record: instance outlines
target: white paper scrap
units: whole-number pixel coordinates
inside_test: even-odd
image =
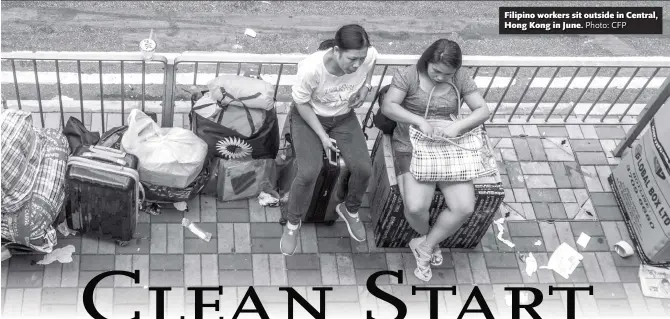
[[[71,244],[61,248],[54,249],[51,253],[46,254],[43,259],[36,263],[42,265],[47,265],[53,263],[54,261],[58,261],[61,263],[68,263],[73,262],[72,255],[75,251],[75,247]]]
[[[537,271],[538,267],[538,266],[537,262],[531,251],[525,259],[526,266],[525,270],[528,276],[530,277]]]
[[[255,38],[257,35],[257,33],[253,30],[249,28],[246,29],[244,34],[251,37]]]
[[[498,231],[497,238],[502,242],[509,246],[510,248],[514,248],[515,246],[515,244],[508,240],[503,238],[502,237],[504,230],[503,223],[505,219],[506,218],[500,218],[493,223],[496,224],[498,229]]]
[[[566,279],[570,278],[569,277],[579,264],[584,257],[572,247],[566,243],[562,243],[554,252],[551,256],[548,262],[548,266],[540,266],[539,269],[548,269],[553,270]]]
[[[582,248],[586,248],[591,238],[590,236],[582,232],[579,237],[577,241],[577,244],[581,246]]]
[[[57,226],[57,229],[62,235],[66,237],[70,235],[74,235],[73,236],[77,234],[77,231],[69,229],[69,228],[67,224],[67,219]]]
[[[541,246],[542,245],[542,241],[541,240],[537,240],[534,244],[536,246]]]
[[[178,210],[180,211],[184,211],[187,210],[187,203],[182,201],[183,202],[178,202],[174,203],[174,207]]]

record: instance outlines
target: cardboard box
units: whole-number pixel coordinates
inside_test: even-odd
[[[643,136],[622,159],[609,178],[609,182],[613,190],[631,237],[641,258],[645,263],[655,265],[670,264],[670,159],[667,152],[670,148],[670,126],[664,123],[670,116],[670,106],[666,104],[659,109],[651,122],[648,130]]]
[[[404,205],[396,179],[390,135],[384,135],[380,133],[377,138],[371,154],[373,163],[373,176],[371,181],[370,204],[376,246],[392,248],[399,247],[406,247],[411,239],[419,236],[412,228],[404,217]],[[500,175],[475,179],[475,186],[476,200],[475,211],[464,225],[458,229],[456,233],[441,243],[439,247],[448,248],[475,248],[491,224],[504,198],[504,192]],[[440,190],[436,189],[430,208],[430,219],[431,225],[445,207],[445,200]]]

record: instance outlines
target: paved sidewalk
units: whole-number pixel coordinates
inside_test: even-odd
[[[279,208],[262,208],[255,199],[221,203],[212,197],[201,196],[189,203],[188,213],[164,208],[160,216],[141,215],[137,240],[124,247],[85,237],[59,238],[58,246],[74,245],[76,250],[72,263],[41,266],[34,263],[43,257],[36,255],[15,256],[2,264],[2,317],[38,315],[56,317],[85,312],[82,301],[84,287],[93,276],[108,270],[141,270],[141,284],[131,284],[130,279],[117,276],[102,281],[96,290],[96,306],[104,316],[127,318],[137,309],[144,318],[154,317],[156,296],[143,286],[171,286],[173,290],[167,293],[169,318],[194,318],[194,293],[184,287],[224,285],[220,311],[205,309],[206,316],[231,318],[249,286],[253,284],[271,318],[285,318],[287,312],[286,293],[278,290],[278,286],[292,286],[318,308],[318,293],[310,289],[314,286],[336,286],[327,296],[327,314],[364,319],[366,310],[371,310],[376,318],[395,318],[395,308],[369,294],[365,286],[368,276],[379,270],[404,270],[403,285],[385,275],[376,282],[379,286],[408,303],[408,317],[427,317],[429,307],[427,291],[412,295],[411,285],[424,285],[413,275],[414,259],[408,249],[386,249],[374,247],[372,239],[362,244],[350,239],[345,224],[339,220],[334,226],[305,224],[300,231],[300,243],[296,255],[285,258],[279,251]],[[540,316],[565,318],[567,295],[548,295],[548,286],[594,286],[594,296],[577,292],[577,318],[598,314],[604,317],[670,317],[670,299],[643,298],[637,276],[640,260],[635,256],[624,259],[612,251],[613,244],[629,236],[606,179],[618,161],[610,153],[629,127],[613,126],[489,126],[488,130],[499,157],[506,195],[501,214],[509,213],[504,236],[516,244],[515,250],[496,240],[493,226],[477,248],[470,250],[458,249],[444,250],[444,264],[434,270],[430,285],[457,286],[457,296],[440,293],[440,316],[456,318],[476,283],[496,318],[510,318],[510,310],[505,301],[505,286],[530,286],[540,288],[545,298],[537,309]],[[545,265],[550,255],[564,241],[583,253],[584,259],[568,280],[551,271],[540,269],[530,278],[519,255],[532,252],[540,265]],[[209,243],[200,240],[179,224],[185,216],[214,235]],[[372,236],[367,196],[360,214],[366,223],[369,240]],[[575,241],[582,232],[592,237],[586,249],[576,246]],[[205,303],[217,299],[215,292],[207,292]],[[296,315],[308,314],[299,306],[295,306]]]

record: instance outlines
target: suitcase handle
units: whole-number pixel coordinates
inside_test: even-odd
[[[107,155],[116,157],[123,158],[127,155],[126,152],[124,152],[120,150],[108,147],[99,145],[94,145],[89,148],[90,151],[96,153],[102,153],[100,154],[108,153]]]
[[[125,160],[117,158],[112,157],[108,155],[99,153],[91,152],[84,152],[84,153],[79,156],[86,158],[95,159],[96,159],[113,163],[122,166],[127,166],[127,162]]]

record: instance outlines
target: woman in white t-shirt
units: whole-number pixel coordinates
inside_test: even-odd
[[[297,243],[297,231],[311,201],[316,181],[323,164],[323,151],[339,153],[351,174],[348,184],[348,192],[344,202],[335,207],[338,215],[346,222],[350,235],[359,242],[366,241],[366,231],[357,214],[371,174],[371,164],[366,141],[354,110],[362,105],[371,89],[372,72],[376,61],[377,51],[371,46],[366,31],[359,25],[353,24],[343,26],[337,31],[331,48],[313,53],[298,64],[298,83],[292,87],[292,95],[294,103],[291,109],[290,123],[296,158],[297,172],[289,193],[287,221],[280,243],[280,249],[284,255],[292,255],[295,251]]]

